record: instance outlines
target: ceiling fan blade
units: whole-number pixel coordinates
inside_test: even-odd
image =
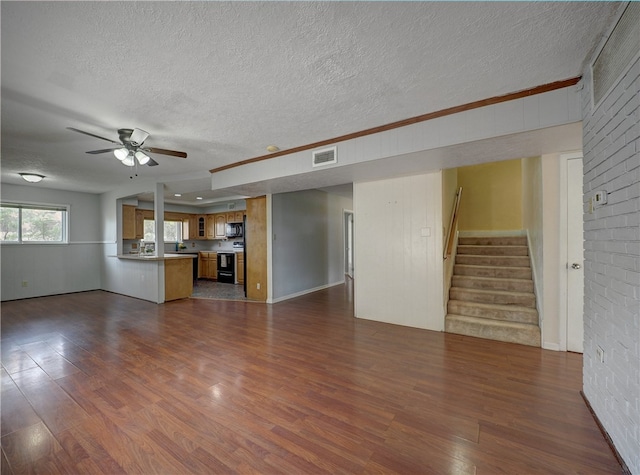
[[[150,158],[148,162],[147,163],[148,166],[157,166],[158,164],[158,162],[157,162],[151,158]]]
[[[179,151],[168,150],[164,149],[149,147],[142,150],[146,151],[159,154],[168,155],[181,158],[187,158],[187,153]]]
[[[139,129],[135,128],[130,137],[130,141],[138,145],[138,146],[143,144],[143,143],[149,135],[149,133],[141,129]]]
[[[110,142],[114,144],[120,145],[120,143],[104,137],[97,135],[71,127],[67,127],[68,130],[70,130],[86,135],[100,139]]]
[[[114,150],[118,150],[115,148],[112,148],[108,149],[104,149],[98,150],[88,151],[85,153],[92,154],[100,154],[109,152],[113,152]]]

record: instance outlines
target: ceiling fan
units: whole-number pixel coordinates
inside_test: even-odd
[[[180,158],[187,158],[187,153],[183,152],[157,148],[153,147],[143,147],[144,142],[150,134],[144,130],[138,129],[118,129],[120,142],[115,141],[95,134],[71,127],[67,127],[67,129],[73,131],[110,142],[118,146],[117,147],[90,151],[85,152],[91,154],[98,154],[111,152],[125,165],[131,167],[138,164],[152,166],[158,166],[157,162],[148,156],[146,152],[167,155]]]

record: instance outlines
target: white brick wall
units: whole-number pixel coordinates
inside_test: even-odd
[[[640,191],[640,60],[636,60],[629,70],[597,109],[592,110],[590,70],[583,75],[584,88],[582,96],[584,164],[585,299],[584,314],[584,393],[626,464],[633,474],[640,474]],[[608,203],[589,212],[589,201],[600,189],[608,192]],[[599,362],[596,350],[599,345],[605,354],[604,363]]]

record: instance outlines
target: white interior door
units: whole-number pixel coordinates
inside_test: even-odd
[[[583,312],[584,290],[584,274],[583,265],[584,247],[583,224],[583,162],[581,158],[567,160],[567,351],[583,353]]]

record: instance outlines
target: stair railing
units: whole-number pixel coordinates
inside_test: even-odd
[[[447,233],[445,242],[443,259],[444,257],[445,261],[451,254],[453,246],[455,239],[455,232],[457,229],[457,224],[459,213],[459,209],[462,192],[462,187],[460,187],[457,192],[455,197],[454,204]]]

